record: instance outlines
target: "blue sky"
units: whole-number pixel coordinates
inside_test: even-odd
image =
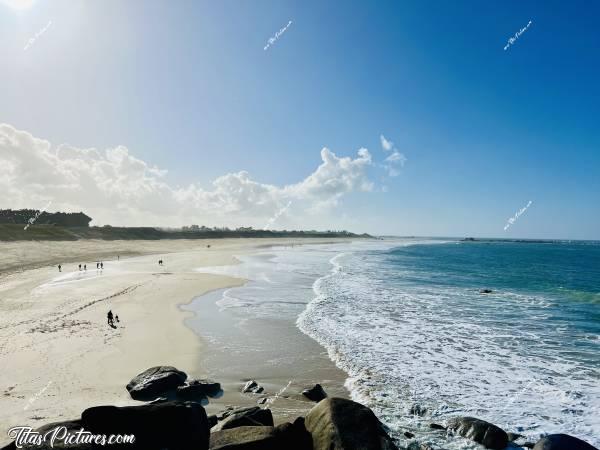
[[[128,184],[120,215],[93,203],[107,191],[99,181],[92,188],[72,171],[65,178],[78,178],[81,195],[72,198],[53,194],[56,208],[92,210],[96,223],[139,224],[173,225],[190,223],[259,224],[293,201],[274,228],[343,228],[380,234],[600,239],[600,92],[599,27],[600,2],[592,1],[560,2],[402,2],[82,1],[33,1],[29,8],[16,9],[0,2],[0,122],[57,146],[67,143],[77,149],[126,147],[129,153],[150,166],[169,171],[160,178],[184,205],[193,197],[193,207],[174,209],[161,189],[162,210],[133,192]],[[359,148],[368,148],[373,162],[359,169],[373,186],[351,182],[335,193],[314,189],[304,196],[320,163],[322,147],[355,161]],[[253,217],[250,199],[235,199],[228,215],[215,219],[201,201],[217,177],[246,170],[251,178],[268,187]],[[28,162],[16,156],[18,145],[1,147],[0,156],[13,163],[0,207],[45,206],[56,180],[33,182],[21,174]],[[392,177],[382,167],[388,154],[379,145],[382,133],[408,160]],[[505,232],[504,223],[531,199],[533,205]],[[504,46],[530,19],[532,24],[507,51]],[[267,40],[291,20],[289,28],[265,51]],[[51,21],[51,25],[26,51],[22,47]],[[322,185],[331,186],[335,179],[321,176]],[[76,170],[61,160],[59,170]],[[134,184],[142,191],[152,190],[141,182]],[[186,197],[192,186],[203,191]],[[336,169],[326,176],[347,176]],[[101,198],[109,205],[114,197]],[[286,189],[305,180],[301,187]]]

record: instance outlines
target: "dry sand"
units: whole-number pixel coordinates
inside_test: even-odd
[[[8,443],[7,429],[16,425],[36,427],[44,423],[78,417],[84,408],[102,404],[128,405],[138,403],[130,398],[124,387],[133,376],[146,368],[157,365],[173,365],[195,377],[212,376],[223,384],[225,395],[219,399],[212,399],[207,408],[209,412],[221,409],[227,404],[256,404],[257,397],[240,394],[239,387],[245,377],[258,374],[255,367],[250,375],[227,371],[227,359],[183,323],[193,314],[178,307],[206,292],[241,284],[243,280],[223,276],[194,272],[195,267],[235,264],[235,255],[272,245],[325,242],[317,239],[222,239],[182,241],[126,241],[20,242],[0,243],[0,364],[2,375],[0,385],[0,444]],[[306,410],[312,405],[298,394],[314,377],[314,382],[325,380],[326,388],[336,395],[346,395],[342,386],[345,375],[328,360],[323,349],[291,325],[259,327],[262,334],[273,332],[278,340],[284,335],[298,344],[295,350],[306,351],[304,377],[286,390],[286,398],[279,398],[272,407],[279,420]],[[259,373],[270,396],[289,383],[289,373],[266,370]],[[110,308],[121,320],[116,329],[108,327],[105,316]],[[104,271],[95,270],[97,259],[104,261]],[[194,311],[201,316],[203,307],[196,300]],[[86,272],[76,270],[79,263],[88,265]],[[156,264],[160,257],[166,262],[161,268]],[[57,263],[63,264],[63,272],[58,274]],[[206,301],[207,315],[213,305]],[[214,356],[212,364],[202,364]]]

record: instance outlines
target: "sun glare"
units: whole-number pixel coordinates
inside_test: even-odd
[[[28,9],[33,5],[34,1],[35,0],[0,0],[0,3],[5,5],[13,9],[18,10],[23,10]]]

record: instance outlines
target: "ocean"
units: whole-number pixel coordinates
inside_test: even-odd
[[[331,359],[349,375],[346,384],[353,399],[371,407],[402,444],[409,442],[401,434],[408,429],[415,434],[417,440],[450,449],[479,448],[467,440],[430,430],[429,423],[444,423],[448,418],[460,415],[476,416],[535,441],[543,434],[563,432],[600,446],[600,242],[463,241],[448,239],[387,239],[349,243],[268,248],[258,254],[241,256],[239,265],[202,270],[248,278],[247,285],[227,290],[216,303],[223,310],[243,311],[243,316],[286,318],[325,347]]]

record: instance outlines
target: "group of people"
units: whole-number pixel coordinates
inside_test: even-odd
[[[112,327],[112,328],[116,328],[115,324],[115,320],[118,324],[120,322],[118,314],[113,316],[112,310],[109,310],[109,312],[107,314],[108,325]]]
[[[87,265],[85,264],[79,264],[78,266],[78,270],[81,271],[87,271]],[[103,269],[103,262],[98,262],[96,263],[97,269]],[[62,272],[62,265],[60,264],[56,267],[58,267],[59,272]]]
[[[159,267],[160,266],[164,265],[163,264],[163,260],[162,259],[158,260]]]

